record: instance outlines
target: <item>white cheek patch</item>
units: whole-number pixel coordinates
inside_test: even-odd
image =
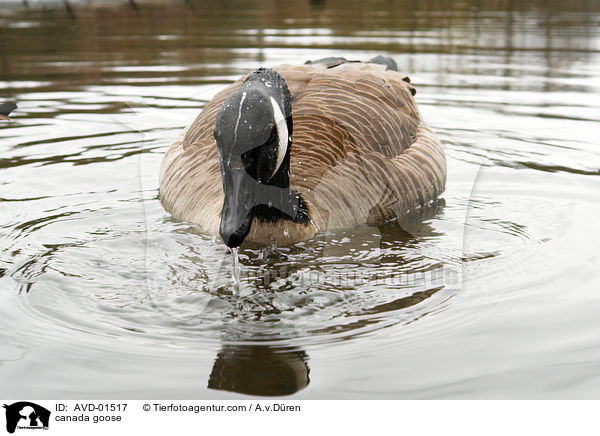
[[[274,116],[279,142],[278,141],[277,159],[274,171],[271,175],[271,177],[278,171],[282,163],[287,152],[288,144],[288,130],[286,121],[281,109],[273,97],[270,97],[271,103],[272,103]]]
[[[241,117],[243,104],[247,94],[248,93],[244,92],[243,91],[240,103],[238,112],[238,116],[234,129],[234,142],[237,142],[237,133],[239,124]]]

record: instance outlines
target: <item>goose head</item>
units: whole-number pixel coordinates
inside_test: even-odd
[[[214,133],[220,164],[224,197],[219,230],[224,243],[231,248],[240,246],[250,231],[254,219],[272,222],[279,220],[303,221],[308,219],[301,197],[290,188],[290,164],[292,129],[292,116],[291,95],[284,79],[274,70],[261,68],[248,76],[240,89],[224,102],[216,117]]]

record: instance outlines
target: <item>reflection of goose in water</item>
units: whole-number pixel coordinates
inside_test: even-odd
[[[241,342],[224,344],[215,359],[208,383],[208,388],[259,396],[277,396],[290,395],[308,386],[310,380],[309,376],[308,355],[303,349],[293,346],[260,345],[250,337],[247,344]],[[397,323],[412,321],[416,315],[394,316],[392,323],[381,322],[389,318],[380,316],[392,312],[398,312],[425,302],[442,290],[441,286],[414,292],[409,295],[383,303],[352,305],[340,307],[334,323],[330,323],[326,326],[315,325],[303,334],[315,338],[324,335],[335,341],[361,335],[362,333],[388,327]],[[254,307],[251,296],[246,298],[243,311],[233,311],[230,315],[244,318],[248,329],[264,330],[268,327],[268,334],[276,337],[282,334],[289,335],[292,331],[278,331],[278,321],[287,315],[286,310],[269,304],[263,300]],[[264,300],[276,299],[279,292],[263,294]],[[312,308],[308,313],[320,309]],[[421,314],[430,309],[425,309]],[[264,324],[268,320],[268,326]]]
[[[217,356],[207,386],[212,389],[236,392],[250,395],[265,396],[277,396],[290,395],[306,387],[309,383],[309,368],[307,363],[308,357],[304,350],[290,346],[250,345],[231,345],[227,344],[222,347]]]
[[[11,112],[15,110],[18,106],[14,103],[10,102],[6,103],[4,103],[0,104],[0,120],[10,120],[9,116]]]
[[[357,336],[399,323],[410,322],[433,309],[441,299],[437,297],[444,286],[415,287],[396,294],[391,298],[387,294],[381,298],[372,298],[375,294],[363,294],[356,300],[345,298],[331,300],[330,305],[311,301],[312,297],[320,292],[303,292],[311,287],[310,283],[305,283],[298,288],[293,287],[276,289],[271,281],[257,277],[256,282],[248,284],[256,291],[245,297],[230,295],[214,296],[231,303],[228,318],[243,319],[246,332],[255,331],[224,344],[216,357],[208,384],[209,388],[253,395],[272,396],[293,394],[309,384],[308,356],[304,350],[293,346],[261,345],[257,340],[308,337],[318,340],[335,341]],[[381,247],[392,246],[397,248],[382,256],[382,262],[395,264],[401,269],[412,262],[405,250],[397,249],[398,245],[418,243],[419,239],[437,234],[427,222],[443,211],[443,201],[439,201],[408,215],[401,220],[378,228]],[[297,262],[283,259],[288,268],[278,271],[278,280],[286,280],[306,266],[303,261]],[[280,250],[280,256],[292,256],[294,251],[306,253],[313,252],[309,244],[298,247],[289,247]],[[275,269],[282,259],[276,256],[271,260],[267,259],[267,270]],[[337,287],[335,293],[340,295],[357,289],[345,289]],[[327,313],[328,322],[322,325],[319,313]],[[406,310],[422,304],[423,308],[416,310]],[[356,238],[348,238],[350,244]]]

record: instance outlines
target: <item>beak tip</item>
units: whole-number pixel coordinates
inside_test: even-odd
[[[242,225],[231,226],[225,225],[226,224],[221,220],[220,230],[219,232],[222,239],[226,246],[230,248],[234,248],[238,247],[242,244],[249,232],[251,219],[247,221],[240,224]]]
[[[226,246],[230,248],[235,248],[240,246],[244,239],[243,237],[240,237],[234,234],[223,234],[221,231],[221,237]]]

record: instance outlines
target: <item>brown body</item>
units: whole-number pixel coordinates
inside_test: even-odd
[[[372,63],[343,63],[329,68],[323,64],[274,67],[286,81],[292,95],[293,131],[290,173],[290,187],[301,195],[307,205],[311,220],[308,225],[282,220],[273,222],[254,220],[246,241],[265,245],[274,240],[281,245],[312,237],[317,231],[353,227],[364,224],[375,225],[400,216],[435,199],[444,190],[446,178],[446,161],[440,142],[422,120],[411,93],[412,88],[405,75]],[[160,178],[160,199],[165,209],[178,219],[198,224],[206,232],[218,234],[223,195],[219,163],[213,132],[216,115],[224,101],[241,87],[243,77],[216,95],[189,127],[168,150],[162,163]]]

